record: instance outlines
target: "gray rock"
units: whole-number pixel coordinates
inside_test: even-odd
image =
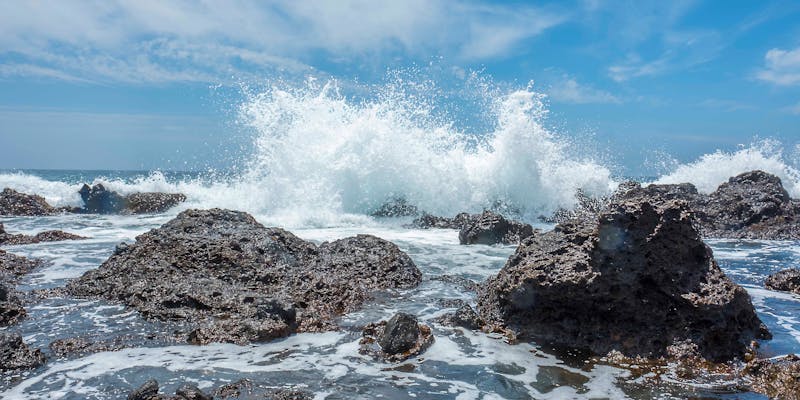
[[[488,245],[497,244],[518,244],[528,237],[535,233],[531,225],[507,219],[501,215],[490,211],[484,211],[481,215],[474,219],[469,223],[462,227],[459,233],[459,239],[460,243],[469,245],[476,244],[484,244]]]
[[[183,321],[194,326],[187,338],[192,343],[226,342],[243,343],[269,340],[298,332],[317,332],[336,329],[335,318],[344,313],[357,310],[375,291],[415,287],[421,280],[421,274],[409,257],[393,244],[373,236],[361,235],[318,245],[307,242],[280,228],[265,228],[246,213],[226,210],[186,210],[161,227],[139,236],[135,243],[120,248],[98,268],[69,283],[66,289],[74,295],[118,300],[136,309],[147,317],[163,320]]]
[[[800,269],[794,268],[780,271],[767,277],[765,283],[765,287],[768,289],[780,291],[792,292],[796,294],[800,294]]]
[[[91,187],[85,184],[78,190],[84,203],[84,207],[79,211],[87,213],[108,214],[136,214],[159,213],[164,212],[182,202],[186,201],[186,196],[178,193],[135,193],[125,196],[113,191],[107,189],[101,184],[97,184]]]
[[[460,327],[471,330],[479,330],[485,323],[469,304],[465,304],[460,307],[453,313],[445,315],[437,321],[443,324],[456,327]]]
[[[394,362],[399,362],[423,353],[435,341],[430,327],[419,323],[415,316],[401,312],[396,314],[389,320],[369,324],[363,328],[359,353],[372,355],[376,358]]]
[[[161,399],[162,397],[158,395],[159,387],[158,382],[154,379],[150,379],[143,384],[139,387],[130,392],[127,397],[127,400],[148,400]]]
[[[58,210],[47,203],[43,197],[36,195],[30,195],[18,192],[9,188],[5,188],[0,194],[0,215],[21,216],[39,216],[56,214]]]
[[[41,366],[45,363],[45,358],[41,351],[37,349],[33,350],[26,345],[19,334],[15,333],[0,331],[0,371],[11,371],[31,369]]]
[[[636,198],[612,205],[595,220],[578,220],[557,225],[553,231],[531,237],[521,244],[497,276],[490,278],[480,291],[478,307],[481,316],[492,326],[510,331],[519,337],[562,346],[586,349],[602,356],[616,349],[626,356],[659,357],[665,355],[668,347],[677,343],[694,343],[703,357],[716,361],[743,357],[752,339],[768,337],[768,333],[756,314],[747,292],[725,276],[714,260],[710,248],[703,243],[692,223],[691,213],[685,201],[655,199],[651,201]]]
[[[14,290],[8,287],[0,281],[0,327],[8,326],[17,323],[27,315],[26,311],[23,307],[21,300],[19,299]]]
[[[184,384],[176,391],[176,395],[173,400],[213,400],[212,396],[205,393],[196,386],[191,384]]]
[[[401,312],[394,315],[387,323],[379,340],[379,344],[384,352],[390,354],[399,354],[410,350],[416,343],[420,336],[420,331],[416,317],[409,314]]]

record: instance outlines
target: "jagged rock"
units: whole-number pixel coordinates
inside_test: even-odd
[[[38,216],[51,215],[57,213],[57,209],[48,204],[44,198],[40,196],[21,193],[9,188],[5,188],[0,195],[0,215],[19,216]]]
[[[16,245],[31,244],[43,242],[49,242],[67,240],[81,240],[86,238],[81,236],[57,230],[44,231],[32,236],[20,234],[9,234],[5,231],[2,223],[0,223],[0,245]]]
[[[33,350],[26,345],[19,334],[15,333],[0,331],[0,371],[7,371],[32,369],[45,364],[45,358],[41,351],[37,349]]]
[[[423,215],[413,221],[407,226],[411,228],[424,229],[436,228],[439,229],[461,229],[467,225],[474,219],[478,218],[478,215],[473,216],[468,213],[458,213],[455,217],[451,218],[436,216],[427,213],[423,213]]]
[[[526,238],[534,234],[534,231],[531,225],[522,223],[517,221],[509,220],[498,214],[490,211],[484,211],[479,217],[474,219],[469,223],[462,227],[459,233],[459,240],[461,244],[484,244],[489,245],[502,243],[503,244],[518,244]]]
[[[765,283],[765,287],[768,289],[780,291],[792,292],[796,294],[800,294],[800,269],[794,268],[780,271],[767,277]]]
[[[800,400],[800,358],[792,354],[775,360],[753,360],[746,365],[743,372],[750,381],[750,389],[756,392],[764,394],[771,399],[794,400]]]
[[[390,361],[401,361],[420,354],[433,344],[434,338],[429,327],[418,322],[415,316],[400,311],[389,320],[370,324],[365,327],[362,333],[363,338],[360,342],[362,354],[372,354]]]
[[[464,304],[453,313],[446,314],[437,320],[437,322],[450,326],[457,327],[462,327],[471,330],[479,330],[485,323],[469,304]]]
[[[28,273],[35,268],[41,265],[41,260],[30,260],[24,257],[15,255],[0,249],[0,278],[7,281],[14,281],[19,277]]]
[[[585,349],[600,355],[616,350],[627,356],[662,357],[672,344],[690,342],[695,344],[703,357],[716,361],[740,358],[747,352],[752,339],[767,337],[768,333],[756,314],[747,292],[725,276],[714,260],[710,248],[703,243],[692,223],[691,213],[685,202],[635,199],[612,205],[595,220],[578,220],[557,225],[553,231],[533,236],[522,243],[497,276],[490,278],[480,290],[478,307],[480,314],[490,325],[507,330],[519,337],[562,346]]]
[[[159,388],[158,382],[154,379],[150,379],[143,384],[139,387],[130,392],[127,397],[127,400],[149,400],[162,399],[163,397],[158,394]]]
[[[185,195],[177,193],[173,194],[167,193],[134,193],[127,196],[120,195],[119,193],[106,189],[101,183],[90,187],[84,183],[79,192],[85,206],[81,209],[82,212],[102,214],[134,214],[157,213],[164,212],[169,209],[186,200]]]
[[[139,236],[134,244],[118,247],[113,255],[98,268],[69,283],[67,288],[73,295],[122,301],[150,318],[185,321],[195,326],[187,338],[191,343],[226,342],[243,343],[268,340],[298,332],[311,332],[335,329],[334,317],[355,310],[376,291],[384,289],[412,288],[421,282],[421,274],[409,257],[393,244],[373,236],[361,235],[318,245],[307,242],[280,228],[265,228],[246,213],[226,210],[186,210],[161,227]]]
[[[183,384],[180,388],[176,390],[176,394],[173,400],[213,400],[213,397],[205,393],[196,386],[191,384]]]
[[[407,202],[405,199],[397,199],[385,203],[371,214],[373,217],[407,217],[419,215],[419,211],[416,206]]]
[[[21,300],[16,295],[13,289],[6,286],[0,281],[0,327],[8,326],[16,323],[26,316],[26,310],[23,308]]]

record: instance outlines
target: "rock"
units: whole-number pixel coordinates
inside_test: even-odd
[[[575,192],[576,205],[571,209],[566,209],[562,208],[555,211],[552,216],[548,217],[544,216],[540,217],[541,221],[549,223],[559,223],[568,221],[574,219],[581,219],[594,218],[605,208],[608,199],[604,198],[594,198],[587,195],[580,189]],[[633,182],[623,182],[620,186],[621,191],[629,188],[640,187],[639,183]]]
[[[771,360],[754,360],[748,363],[743,371],[749,382],[750,389],[754,391],[765,395],[772,399],[795,400],[800,400],[800,358],[794,355],[788,355],[782,358]]]
[[[43,197],[36,195],[30,195],[21,193],[9,188],[5,188],[0,195],[0,215],[19,216],[40,216],[51,215],[57,213],[57,209],[48,204]]]
[[[113,191],[107,189],[101,184],[97,184],[92,187],[84,184],[79,191],[84,204],[82,212],[102,214],[134,214],[157,213],[163,212],[186,200],[185,195],[181,194],[159,193],[134,193],[127,196],[123,196]]]
[[[28,273],[43,263],[39,260],[30,260],[24,257],[16,255],[0,250],[0,279],[6,280],[8,282],[13,282],[19,277]]]
[[[307,391],[298,390],[292,389],[279,389],[271,392],[266,398],[269,400],[311,400],[314,398],[313,394]]]
[[[419,211],[416,206],[409,203],[404,199],[396,199],[385,203],[371,214],[374,217],[407,217],[419,215]]]
[[[224,385],[214,390],[213,394],[215,398],[225,399],[232,398],[262,398],[272,400],[310,400],[314,398],[312,393],[305,391],[293,389],[271,389],[264,387],[258,387],[251,381],[247,379],[240,379],[239,381]]]
[[[456,229],[460,230],[470,223],[473,219],[477,219],[479,215],[474,216],[467,213],[458,213],[455,217],[451,218],[435,216],[424,212],[423,215],[413,221],[407,226],[411,228],[424,229],[436,228],[439,229]]]
[[[435,340],[429,327],[418,323],[416,317],[407,313],[399,312],[388,321],[384,321],[367,325],[362,332],[363,337],[360,343],[362,353],[375,355],[390,361],[401,361],[420,354],[426,350]],[[375,349],[374,344],[380,346]]]
[[[781,291],[792,292],[796,294],[800,294],[800,269],[794,268],[780,271],[767,277],[765,283],[765,287],[772,290]]]
[[[31,350],[23,341],[20,334],[0,331],[0,371],[8,371],[32,369],[45,364],[45,357],[39,349]]]
[[[531,225],[515,221],[509,220],[500,215],[490,211],[484,211],[478,218],[474,219],[468,224],[462,227],[459,233],[459,240],[461,244],[484,244],[489,245],[502,243],[503,244],[518,244],[524,239],[534,234],[534,231]]]
[[[5,327],[17,323],[26,316],[26,310],[23,308],[21,300],[16,295],[13,289],[7,287],[2,283],[0,281],[0,327]]]
[[[159,387],[158,382],[154,379],[150,379],[143,384],[139,387],[130,392],[127,397],[127,400],[148,400],[161,399],[162,397],[158,395]]]
[[[488,324],[526,339],[573,348],[585,349],[601,356],[615,350],[629,357],[641,356],[651,358],[665,356],[668,347],[677,343],[693,343],[703,357],[717,362],[744,357],[752,339],[768,337],[768,333],[756,314],[747,292],[725,276],[713,258],[710,248],[702,242],[692,222],[691,213],[685,201],[632,199],[612,205],[595,220],[577,220],[557,225],[553,231],[531,237],[522,243],[496,277],[490,278],[480,289],[478,307],[480,314]]]
[[[58,241],[69,240],[81,240],[87,238],[58,230],[44,231],[32,236],[20,234],[10,234],[6,233],[1,222],[0,225],[0,245],[19,245]]]
[[[213,397],[205,393],[196,386],[191,384],[183,384],[176,392],[175,400],[213,400]]]
[[[149,318],[187,322],[194,327],[188,336],[190,343],[228,342],[244,343],[270,340],[297,332],[314,332],[336,329],[335,317],[357,309],[378,290],[412,288],[420,283],[421,274],[409,257],[392,243],[373,236],[361,235],[318,245],[307,242],[280,228],[265,228],[246,213],[226,210],[185,210],[161,227],[139,236],[134,244],[119,246],[113,255],[98,268],[69,283],[67,289],[72,295],[121,301]]]
[[[471,330],[479,330],[485,323],[469,304],[465,304],[460,307],[453,313],[444,315],[443,317],[439,318],[437,322],[439,322],[445,325],[465,328]]]
[[[789,196],[778,177],[761,171],[752,171],[731,178],[708,196],[708,200],[698,214],[702,224],[702,233],[707,237],[762,239],[800,239],[800,226],[797,205]]]

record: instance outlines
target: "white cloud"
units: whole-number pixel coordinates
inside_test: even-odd
[[[57,79],[136,82],[207,81],[266,68],[307,72],[310,61],[321,54],[333,60],[347,60],[389,52],[424,58],[436,54],[471,61],[507,55],[526,40],[566,20],[562,14],[528,6],[482,5],[466,0],[408,0],[400,2],[378,2],[369,0],[315,1],[274,0],[270,1],[238,0],[203,2],[184,0],[167,1],[77,0],[49,1],[0,1],[0,76],[39,76]]]
[[[800,47],[791,50],[771,49],[765,55],[765,68],[757,72],[757,78],[780,86],[790,86],[800,84]]]
[[[601,103],[621,103],[620,99],[610,93],[592,87],[579,84],[575,79],[564,75],[561,81],[550,88],[548,92],[549,97],[558,102],[578,104]]]
[[[753,110],[757,108],[753,105],[734,100],[710,98],[703,101],[699,103],[699,105],[707,108],[718,109],[728,112],[742,111],[747,110]]]

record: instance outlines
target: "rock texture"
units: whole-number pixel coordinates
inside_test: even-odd
[[[164,212],[169,209],[186,200],[185,195],[177,193],[135,193],[125,196],[123,196],[118,193],[107,189],[101,184],[97,184],[91,187],[85,184],[78,190],[85,205],[80,212],[103,214],[136,214],[157,213]]]
[[[0,331],[0,371],[8,371],[32,369],[44,364],[45,358],[40,350],[32,350],[23,342],[22,338],[19,334]]]
[[[48,242],[68,240],[81,240],[86,238],[81,236],[65,232],[58,230],[54,230],[41,232],[33,236],[20,234],[9,234],[5,231],[2,223],[0,223],[0,245],[16,245],[31,244],[43,242]]]
[[[405,199],[395,199],[384,204],[376,210],[371,213],[372,216],[377,217],[407,217],[419,215],[419,211],[416,206],[407,202]]]
[[[524,338],[561,346],[586,349],[600,355],[616,350],[627,356],[661,357],[667,353],[667,348],[678,343],[693,343],[704,358],[716,361],[740,358],[747,352],[751,340],[769,335],[757,316],[746,291],[725,276],[714,260],[710,248],[703,243],[692,223],[691,213],[685,202],[637,199],[613,204],[595,220],[577,220],[560,224],[553,231],[533,236],[521,244],[497,276],[489,278],[479,295],[479,312],[488,323]]]
[[[47,203],[43,197],[36,195],[30,195],[18,192],[9,188],[5,188],[0,195],[0,215],[19,216],[41,216],[54,214],[59,211]]]
[[[429,327],[419,323],[416,317],[407,313],[399,312],[387,321],[367,325],[362,332],[363,337],[360,343],[361,347],[360,351],[364,354],[368,354],[394,362],[402,361],[420,354],[433,344],[434,338]]]
[[[518,244],[535,233],[531,225],[522,223],[517,221],[509,220],[498,214],[490,211],[485,211],[476,218],[472,219],[469,223],[462,227],[459,233],[459,240],[461,244],[484,244],[488,245],[497,244]]]
[[[794,355],[789,355],[776,360],[755,360],[748,363],[744,370],[745,375],[750,381],[750,389],[756,392],[764,394],[771,399],[794,400],[800,400],[800,358]]]
[[[31,260],[24,257],[15,255],[0,249],[0,282],[15,282],[17,278],[28,273],[35,268],[41,265],[41,260]]]
[[[8,287],[1,282],[0,283],[0,327],[8,326],[16,323],[26,316],[26,312],[22,305],[21,301],[12,288]]]
[[[471,215],[468,213],[458,213],[455,217],[451,218],[436,216],[425,213],[413,221],[408,227],[412,228],[425,229],[437,228],[438,229],[455,229],[460,230],[470,223],[476,216]]]
[[[377,290],[415,287],[421,280],[421,274],[408,256],[391,243],[373,236],[361,235],[318,245],[304,241],[282,229],[264,227],[246,213],[226,210],[186,210],[161,227],[139,236],[133,245],[120,245],[112,256],[97,269],[68,284],[68,291],[79,296],[100,297],[123,302],[151,318],[184,321],[196,326],[188,336],[192,343],[225,342],[243,343],[268,340],[300,331],[321,331],[335,328],[334,317],[355,310]]]
[[[792,292],[796,294],[800,294],[800,269],[794,268],[780,271],[767,277],[765,283],[765,287],[768,289],[780,291]]]
[[[456,327],[460,327],[471,330],[479,330],[485,323],[469,304],[464,304],[455,311],[455,312],[447,314],[437,319],[437,322],[450,326]]]

